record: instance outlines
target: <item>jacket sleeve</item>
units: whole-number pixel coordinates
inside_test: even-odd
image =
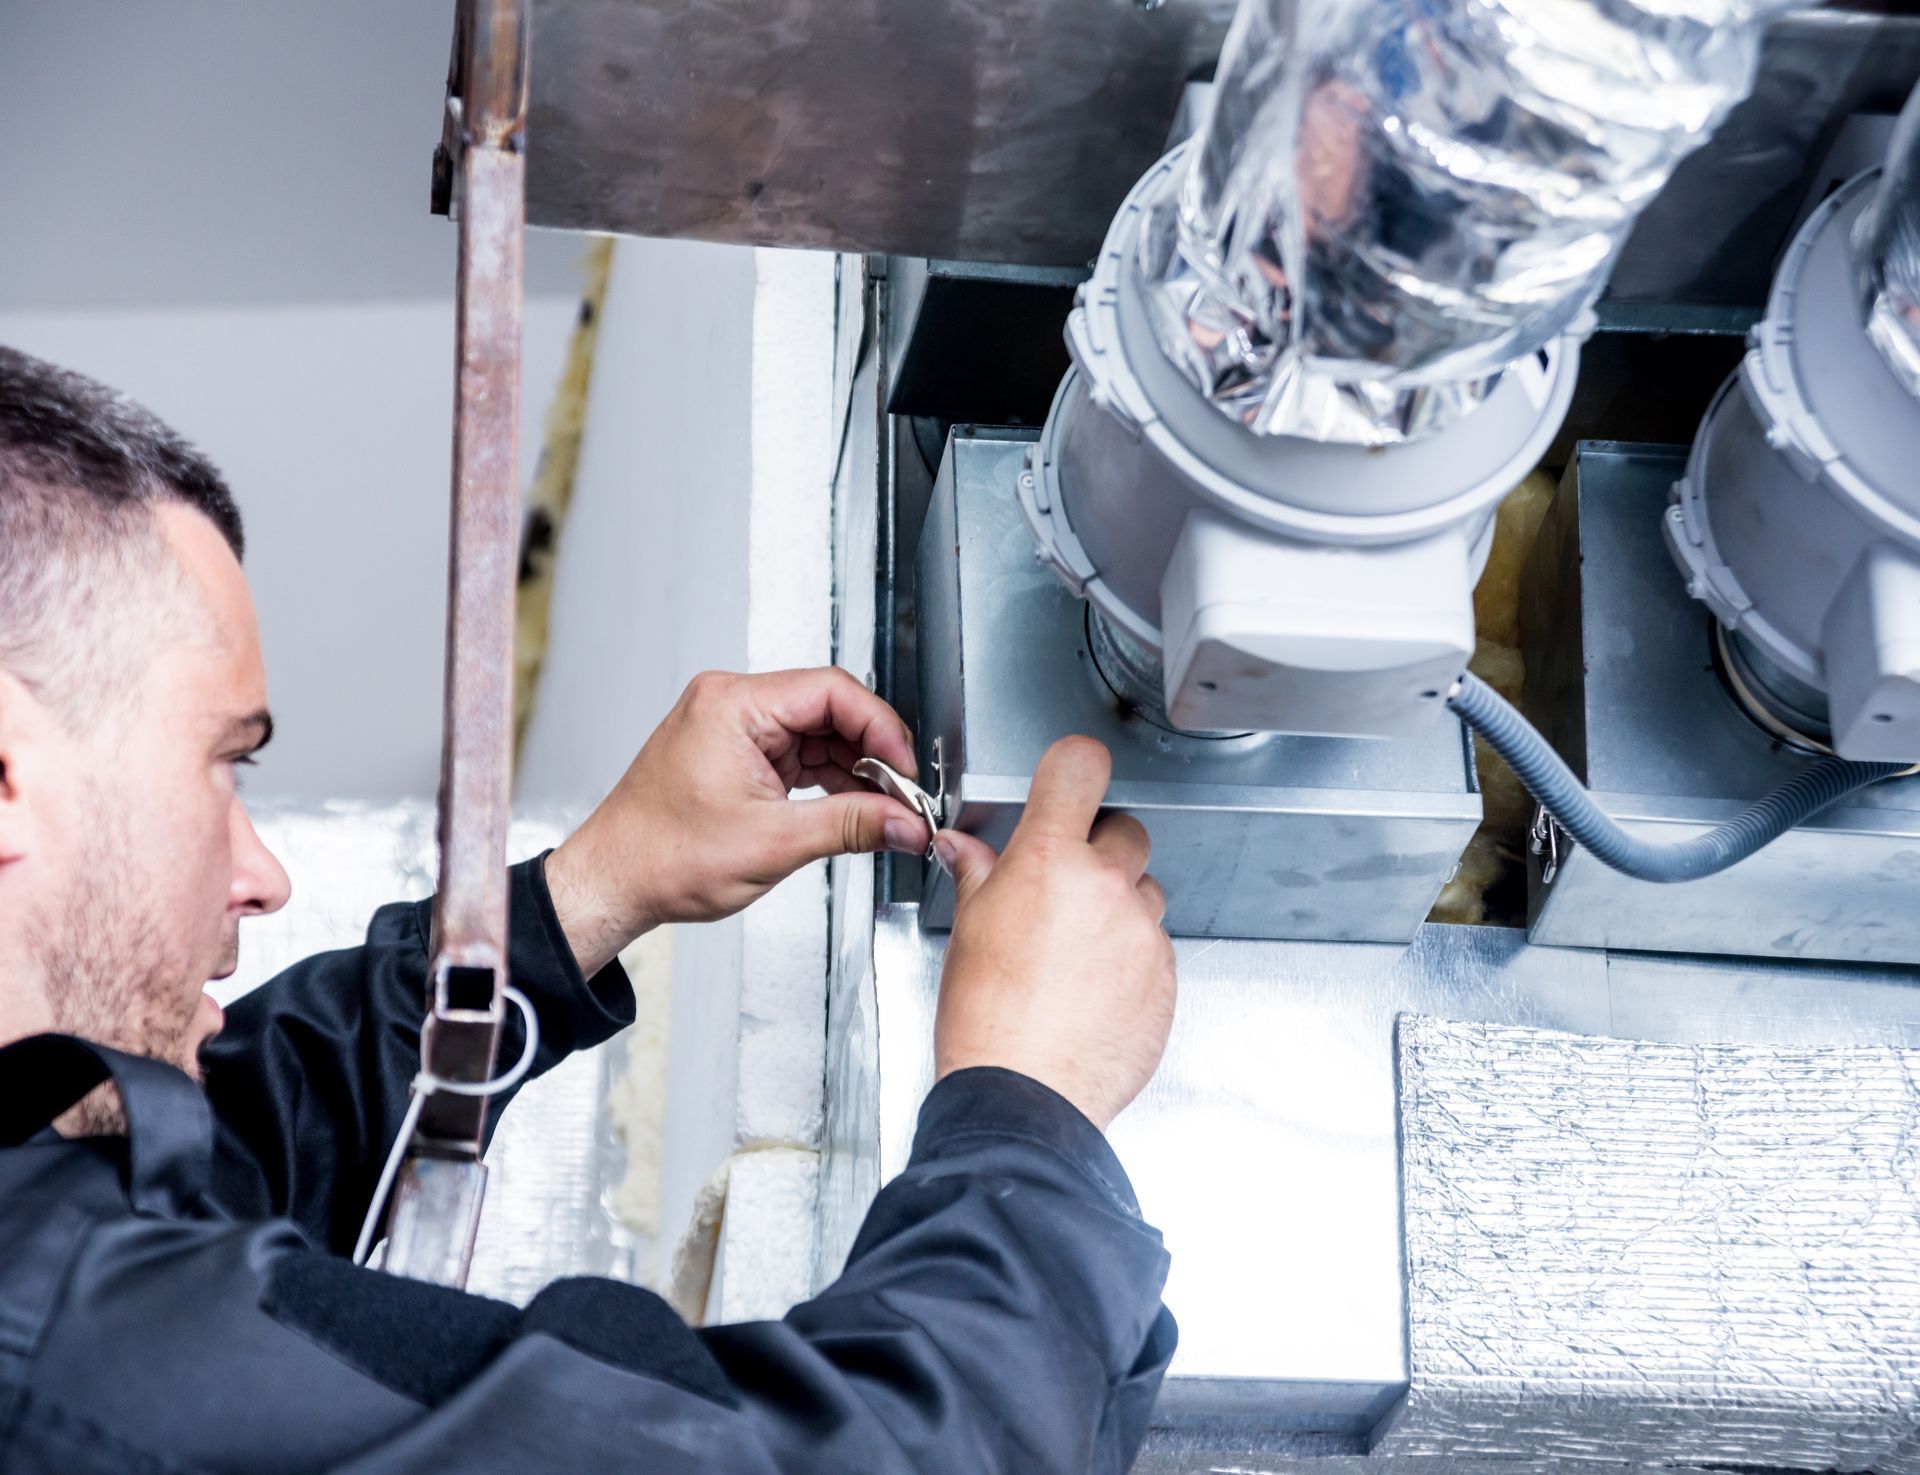
[[[1177,1337],[1172,1317],[1159,1302],[1168,1263],[1158,1233],[1143,1222],[1126,1176],[1102,1134],[1064,1098],[1027,1077],[994,1068],[961,1071],[937,1084],[923,1107],[910,1165],[877,1196],[838,1282],[776,1324],[719,1327],[699,1334],[741,1399],[742,1414],[780,1471],[847,1470],[1120,1475],[1132,1465]]]
[[[376,912],[362,946],[307,958],[234,1003],[222,1033],[203,1052],[206,1088],[218,1123],[212,1199],[236,1218],[286,1217],[340,1254],[350,1251],[378,1174],[405,1112],[409,1084],[419,1069],[419,1041],[425,1011],[430,902],[391,904]],[[545,855],[510,870],[509,967],[512,980],[536,1007],[541,1037],[534,1075],[547,1070],[573,1051],[602,1042],[634,1018],[631,986],[617,962],[590,981],[582,977],[559,923],[544,879]],[[503,1062],[516,1060],[525,1040],[518,1010],[509,1010],[499,1052]],[[488,1131],[510,1095],[495,1097]]]
[[[558,1281],[523,1309],[366,1270],[300,1246],[287,1228],[129,1219],[95,1227],[77,1255],[33,1372],[25,1437],[48,1441],[81,1426],[161,1467],[256,1474],[327,1469],[349,1475],[625,1470],[692,1475],[1121,1475],[1134,1460],[1175,1337],[1159,1298],[1167,1262],[1157,1234],[1140,1220],[1119,1166],[1093,1126],[1044,1086],[1001,1071],[966,1071],[942,1081],[927,1099],[911,1164],[877,1198],[840,1281],[778,1322],[689,1330],[656,1296],[621,1281]]]

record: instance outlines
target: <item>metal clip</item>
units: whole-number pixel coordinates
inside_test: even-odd
[[[936,779],[936,789],[933,795],[934,806],[942,824],[946,822],[948,789],[947,778],[947,766],[943,753],[944,744],[942,736],[935,736],[932,742],[931,763]]]
[[[924,859],[933,859],[931,836],[941,828],[941,816],[939,803],[913,780],[906,777],[878,759],[864,756],[854,764],[852,771],[855,776],[872,784],[891,797],[907,805],[928,825],[930,838]]]
[[[1537,807],[1535,816],[1529,831],[1529,847],[1532,854],[1544,857],[1541,879],[1543,885],[1551,885],[1561,865],[1560,840],[1564,831],[1543,805]]]

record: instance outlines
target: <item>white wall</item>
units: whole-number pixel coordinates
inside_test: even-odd
[[[453,252],[448,226],[427,213],[430,158],[439,137],[454,5],[451,0],[0,0],[0,114],[7,146],[0,150],[0,310],[438,298],[448,293]],[[572,292],[565,254],[531,260],[528,283],[535,295]]]
[[[623,240],[616,243],[572,508],[557,545],[550,645],[524,747],[518,798],[535,803],[568,802],[609,789],[690,676],[707,667],[738,667],[746,660],[750,381],[755,273],[752,249],[676,242]]]

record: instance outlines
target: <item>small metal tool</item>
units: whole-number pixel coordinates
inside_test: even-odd
[[[852,771],[855,776],[874,785],[883,792],[912,808],[929,827],[930,838],[925,857],[930,860],[933,855],[931,836],[941,828],[940,807],[936,800],[916,783],[878,759],[864,756],[854,764]]]

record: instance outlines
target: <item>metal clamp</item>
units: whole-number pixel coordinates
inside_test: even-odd
[[[932,836],[941,828],[943,798],[928,794],[921,786],[880,760],[864,756],[854,764],[852,771],[855,776],[874,785],[883,792],[912,809],[929,828],[929,843],[923,859],[933,859]],[[939,740],[935,739],[935,770],[940,773],[941,786],[944,790],[944,765],[941,758]]]
[[[1534,855],[1544,857],[1541,876],[1542,884],[1551,886],[1562,863],[1561,840],[1567,833],[1542,804],[1537,807],[1535,816],[1529,830],[1529,850]]]

